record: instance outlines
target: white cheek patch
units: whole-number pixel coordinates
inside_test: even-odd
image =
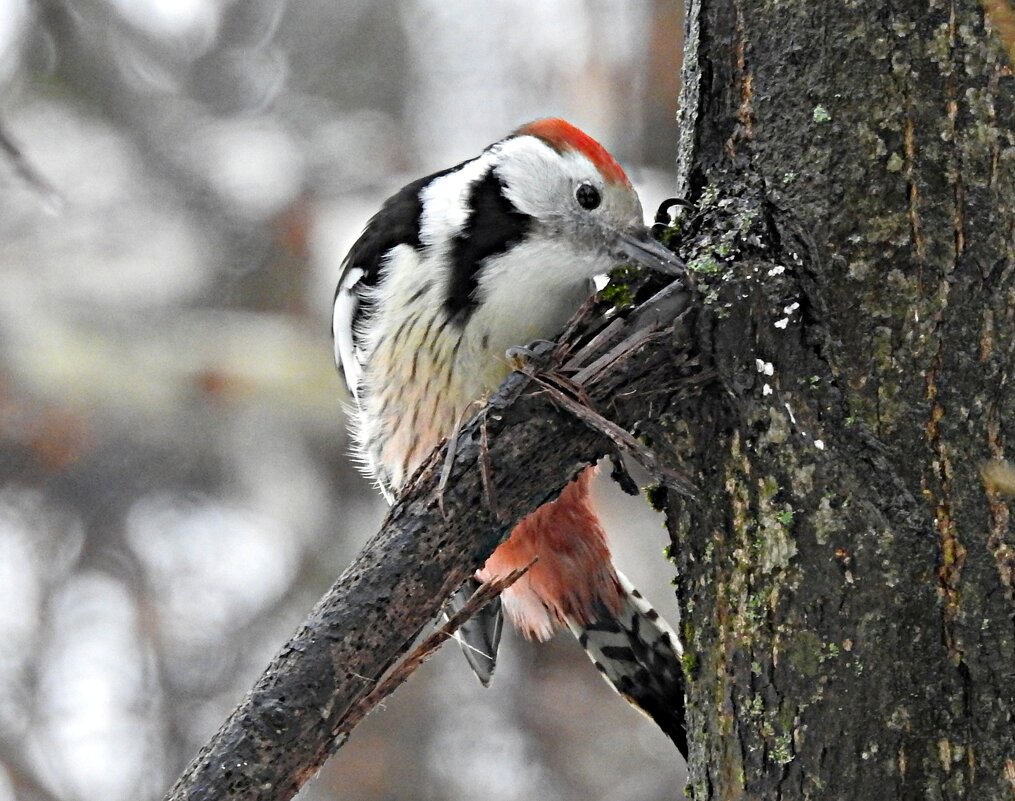
[[[570,195],[570,176],[561,170],[562,160],[560,155],[548,145],[540,140],[529,136],[525,136],[507,140],[499,145],[496,151],[502,155],[498,170],[507,187],[506,195],[515,207],[523,213],[544,220],[560,214],[560,199]]]
[[[507,196],[521,212],[545,221],[568,219],[578,223],[591,221],[608,229],[627,228],[643,224],[643,215],[638,197],[630,188],[608,182],[585,154],[577,151],[558,152],[541,140],[529,135],[504,141],[490,152],[503,154],[497,169],[507,185]],[[582,183],[590,183],[598,189],[602,198],[601,206],[594,211],[582,210],[575,198],[575,190]]]

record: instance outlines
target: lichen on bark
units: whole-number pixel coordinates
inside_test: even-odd
[[[1014,195],[1011,74],[976,2],[813,4],[705,0],[690,4],[679,180],[698,205],[683,221],[683,249],[705,304],[694,335],[718,378],[709,396],[657,419],[652,441],[669,445],[684,470],[697,477],[703,496],[697,504],[671,499],[669,514],[685,633],[697,655],[690,675],[691,795],[695,798],[1005,798],[1013,793],[1007,767],[1015,751],[1015,643],[1012,542],[1005,495],[983,490],[980,465],[1003,457],[1015,403],[1008,381],[1015,357],[1015,277],[1012,255]]]

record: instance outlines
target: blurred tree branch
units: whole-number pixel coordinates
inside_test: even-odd
[[[63,200],[60,194],[45,176],[38,170],[27,156],[22,148],[14,139],[3,120],[0,120],[0,150],[8,160],[16,174],[39,195],[47,209],[53,212],[58,211],[63,204]]]
[[[19,745],[4,739],[0,739],[0,767],[5,773],[15,792],[15,797],[19,799],[34,799],[34,801],[59,801],[60,797],[56,795],[40,782],[37,770],[27,764],[21,753],[23,749]]]
[[[448,597],[479,567],[519,520],[552,497],[583,468],[615,449],[609,434],[559,407],[559,399],[534,378],[516,372],[458,436],[453,468],[443,492],[443,515],[438,500],[444,449],[434,453],[388,516],[383,527],[315,608],[239,706],[172,788],[167,799],[285,799],[291,797],[347,739],[343,720],[408,649],[422,628],[433,620]],[[692,293],[675,283],[633,311],[622,324],[613,325],[576,352],[557,352],[572,359],[569,368],[593,365],[595,375],[582,386],[590,400],[625,431],[635,431],[646,416],[692,391],[705,377],[687,351],[686,314]],[[495,511],[488,502],[491,489],[497,500]],[[635,348],[622,347],[625,340],[637,343]],[[490,470],[475,469],[482,459]],[[612,353],[607,365],[598,359]]]

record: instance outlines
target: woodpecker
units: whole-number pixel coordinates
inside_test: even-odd
[[[526,125],[466,161],[408,184],[384,203],[345,258],[335,298],[333,332],[336,359],[351,394],[355,453],[389,502],[442,438],[451,436],[467,408],[494,389],[512,372],[505,351],[556,335],[593,290],[591,281],[624,261],[677,275],[681,266],[672,253],[649,236],[638,196],[623,169],[600,143],[562,119],[542,119]],[[478,584],[537,560],[528,572],[459,633],[465,655],[484,686],[493,674],[503,615],[527,638],[546,641],[558,628],[570,628],[599,670],[621,695],[656,721],[686,757],[683,678],[677,634],[613,565],[604,530],[589,502],[594,468],[588,468],[558,495],[519,524],[451,603],[461,604]]]

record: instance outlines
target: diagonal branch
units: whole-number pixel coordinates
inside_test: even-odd
[[[448,619],[446,623],[433,632],[422,642],[338,722],[335,731],[336,743],[342,745],[357,725],[427,660],[431,657],[446,640],[452,638],[461,626],[491,602],[526,573],[535,561],[512,571],[505,576],[481,585],[461,608]]]
[[[436,452],[416,475],[375,536],[317,605],[239,706],[181,776],[166,798],[171,800],[290,799],[345,740],[336,736],[345,718],[408,649],[417,635],[437,614],[447,598],[485,561],[518,521],[555,496],[578,472],[616,448],[598,428],[578,419],[529,377],[516,372],[459,433],[454,461],[441,491],[442,466],[448,464],[443,447]],[[700,374],[688,352],[687,318],[679,316],[690,306],[692,292],[674,283],[637,309],[587,359],[592,362],[619,342],[648,330],[662,335],[644,337],[640,348],[604,367],[586,391],[594,408],[610,410],[612,424],[629,433],[655,409],[664,408],[661,386],[674,398],[682,397]]]

